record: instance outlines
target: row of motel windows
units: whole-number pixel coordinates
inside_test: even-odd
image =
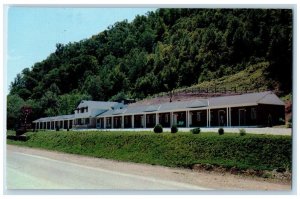
[[[85,125],[90,123],[90,119],[88,118],[79,118],[81,119],[76,119],[76,125]],[[254,120],[257,118],[256,108],[251,108],[251,119]],[[197,121],[201,121],[201,110],[200,112],[196,112],[197,118],[196,116]],[[169,121],[169,114],[165,114],[165,118],[164,118],[166,123],[170,122]],[[150,123],[150,115],[147,115],[146,120],[147,118],[147,123]],[[110,122],[111,122],[110,118],[107,118],[107,125],[110,126]],[[125,117],[125,123],[128,123],[128,117]],[[153,118],[153,123],[155,123],[155,117],[151,117]],[[178,114],[174,114],[176,118],[177,116],[178,118]],[[213,119],[213,115],[211,115],[211,119]],[[61,126],[62,124],[62,120],[60,124]],[[182,114],[181,117],[183,116],[183,113],[180,114]],[[244,109],[239,109],[242,110],[246,110]],[[114,121],[117,123],[117,120]]]
[[[257,116],[256,113],[256,108],[251,108],[251,119],[254,120],[255,120]],[[196,112],[196,119],[199,123],[201,120],[201,110],[200,112]],[[169,121],[169,114],[165,114],[165,118],[164,118],[166,123],[170,122]],[[150,123],[150,115],[146,115],[147,124],[148,123]],[[128,119],[129,118],[125,117],[125,123],[128,123]],[[153,121],[153,123],[157,122],[155,121],[155,117],[152,117]],[[110,120],[107,120],[108,124],[110,124]],[[175,114],[174,113],[175,117],[179,117],[177,116],[179,115]],[[211,113],[211,118],[212,120],[213,116]],[[183,114],[182,112],[181,114]]]
[[[170,122],[169,121],[169,114],[165,114],[164,118],[166,123]],[[201,112],[197,112],[197,121],[201,121]],[[147,123],[150,123],[150,115],[146,115],[146,119]],[[124,119],[126,124],[127,123],[130,121],[128,121],[128,117],[125,117]],[[153,122],[152,120],[153,124],[154,123],[156,122],[156,118],[154,117],[152,117]],[[110,120],[111,119],[107,118],[107,124],[110,125]],[[176,114],[173,115],[176,117],[178,117],[178,115]],[[115,121],[116,122],[117,122],[116,118]],[[99,119],[98,122],[100,121]]]
[[[76,125],[82,125],[89,124],[90,123],[90,119],[88,118],[79,118],[81,119],[76,119]]]

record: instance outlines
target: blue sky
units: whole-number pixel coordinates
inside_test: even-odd
[[[115,22],[127,19],[129,22],[133,20],[136,15],[143,15],[150,11],[154,11],[154,8],[72,8],[54,7],[50,8],[44,7],[9,7],[7,14],[7,51],[7,64],[6,68],[7,74],[7,81],[6,92],[8,93],[9,86],[16,76],[19,73],[25,68],[31,68],[35,63],[46,59],[49,54],[55,51],[55,47],[57,43],[61,43],[65,44],[88,38],[106,29],[109,25],[113,25]]]

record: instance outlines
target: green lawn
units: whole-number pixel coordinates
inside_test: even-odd
[[[152,132],[94,131],[62,131],[58,132],[52,131],[42,131],[27,133],[29,139],[26,141],[15,141],[7,138],[7,143],[24,146],[40,148],[70,153],[117,160],[168,166],[173,167],[182,167],[189,168],[195,164],[211,164],[226,167],[236,167],[242,169],[248,169],[271,170],[279,168],[291,169],[292,143],[291,136],[265,135],[248,134],[244,136],[234,133],[226,133],[220,136],[216,132],[195,134],[187,132],[179,132],[175,134],[167,133],[156,134]],[[14,132],[8,130],[8,134],[13,134]]]

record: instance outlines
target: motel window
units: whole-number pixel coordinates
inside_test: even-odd
[[[84,113],[84,108],[81,108],[80,111],[82,113]]]
[[[197,121],[201,121],[201,112],[197,112]]]
[[[85,120],[85,124],[89,124],[89,118],[86,118]]]
[[[256,108],[251,108],[251,119],[254,120],[256,119]]]
[[[165,116],[165,122],[168,123],[169,121],[169,115],[167,113]]]

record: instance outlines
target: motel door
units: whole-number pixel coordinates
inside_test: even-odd
[[[246,124],[246,110],[244,109],[239,109],[239,126],[245,126]]]
[[[225,126],[226,122],[226,115],[224,110],[219,110],[218,115],[218,120],[219,126]]]
[[[176,125],[177,125],[177,116],[179,115],[175,114],[173,116],[173,124]]]

